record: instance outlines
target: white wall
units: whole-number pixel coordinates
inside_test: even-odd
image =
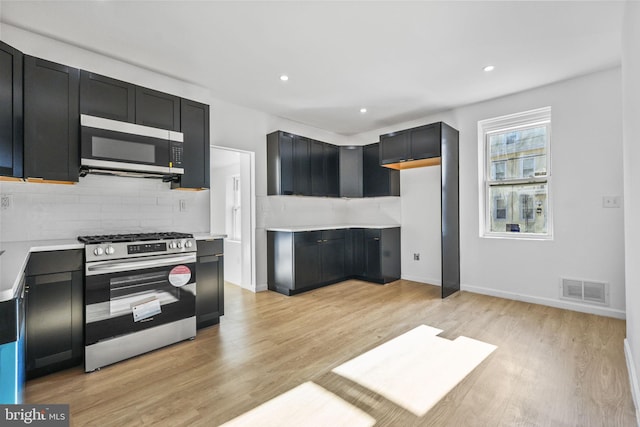
[[[472,291],[619,317],[623,317],[625,308],[624,281],[624,246],[623,209],[606,209],[602,207],[602,197],[606,195],[623,196],[621,114],[621,82],[620,69],[616,68],[461,108],[441,114],[359,135],[357,141],[363,143],[383,133],[437,121],[445,121],[460,131],[460,210],[461,232],[461,279],[463,289]],[[489,239],[479,237],[479,198],[477,121],[485,119],[538,108],[552,106],[552,200],[554,219],[554,239],[550,241],[527,241],[511,239]],[[431,279],[440,276],[435,264],[414,264],[406,259],[432,235],[436,221],[430,214],[422,214],[439,195],[439,188],[416,171],[419,183],[409,183],[414,171],[401,171],[402,187],[411,194],[402,194],[402,224],[405,231],[402,235],[403,273]],[[559,277],[586,279],[608,282],[610,286],[610,308],[568,303],[559,299]]]
[[[637,165],[640,160],[640,81],[638,77],[640,73],[640,3],[633,1],[627,1],[623,29],[623,50],[622,73],[624,162],[625,207],[625,254],[627,334],[625,348],[635,406],[639,409],[639,384],[637,374],[640,370],[640,316],[638,309],[640,298],[640,236],[640,228],[636,219],[640,217],[640,170]],[[640,421],[640,413],[636,409],[637,417]]]

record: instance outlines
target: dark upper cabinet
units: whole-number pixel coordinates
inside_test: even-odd
[[[341,146],[339,149],[339,175],[340,197],[353,198],[359,198],[363,197],[363,146]]]
[[[380,151],[378,143],[363,146],[363,193],[364,197],[400,196],[400,171],[387,168],[380,166]]]
[[[26,370],[28,378],[32,378],[77,365],[81,363],[84,350],[83,337],[84,320],[83,249],[65,250],[66,251],[37,252],[30,255],[26,271],[25,305],[26,319]]]
[[[180,116],[181,124],[181,131],[184,135],[183,150],[183,164],[185,172],[180,178],[180,188],[210,188],[210,148],[209,144],[210,138],[210,123],[209,106],[207,105],[184,99],[180,102],[181,108]]]
[[[0,175],[21,178],[23,174],[23,56],[21,52],[0,41]]]
[[[40,178],[48,180],[77,181],[79,176],[79,70],[74,68],[25,55],[24,60],[24,150],[26,154],[24,161],[24,176],[28,178]]]
[[[267,195],[290,195],[294,194],[293,180],[294,172],[294,136],[284,132],[278,131],[267,135]]]
[[[310,140],[310,160],[311,182],[311,196],[326,196],[326,169],[324,149],[325,144],[319,141]]]
[[[295,135],[293,137],[293,189],[292,195],[302,195],[306,196],[311,195],[312,188],[311,161],[311,141],[306,138]]]
[[[136,86],[135,90],[136,108],[136,114],[135,123],[147,126],[176,131],[180,132],[180,98],[176,96],[146,88]]]
[[[318,196],[339,197],[339,147],[318,141],[310,140],[310,161],[311,183],[311,196]]]
[[[135,85],[125,82],[82,70],[80,73],[80,113],[115,120],[135,123]]]
[[[324,147],[325,169],[325,182],[326,196],[331,197],[340,197],[340,152],[339,147],[329,144],[325,144]]]
[[[386,134],[380,136],[380,164],[390,164],[408,161],[432,158],[440,156],[441,148],[441,127],[442,123],[438,122],[397,132]]]

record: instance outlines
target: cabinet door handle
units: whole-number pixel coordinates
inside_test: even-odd
[[[317,240],[317,243],[322,243],[322,240]]]
[[[379,237],[375,237],[374,240],[378,240],[377,241],[381,239]]]

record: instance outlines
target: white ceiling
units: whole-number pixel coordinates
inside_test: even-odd
[[[619,65],[621,56],[621,27],[624,1],[512,1],[508,2],[492,1],[252,1],[20,1],[2,0],[0,21],[209,88],[215,97],[344,135],[354,134],[418,118],[433,113]],[[490,63],[497,68],[489,74],[482,69]],[[285,84],[278,78],[284,72],[291,77]],[[359,112],[361,106],[369,109],[365,115]]]

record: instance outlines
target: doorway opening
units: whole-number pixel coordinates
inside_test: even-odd
[[[213,234],[225,234],[224,253],[224,277],[225,281],[249,290],[256,292],[255,254],[255,210],[254,206],[255,196],[255,156],[252,152],[217,146],[212,146],[210,151],[211,177],[211,230]]]

